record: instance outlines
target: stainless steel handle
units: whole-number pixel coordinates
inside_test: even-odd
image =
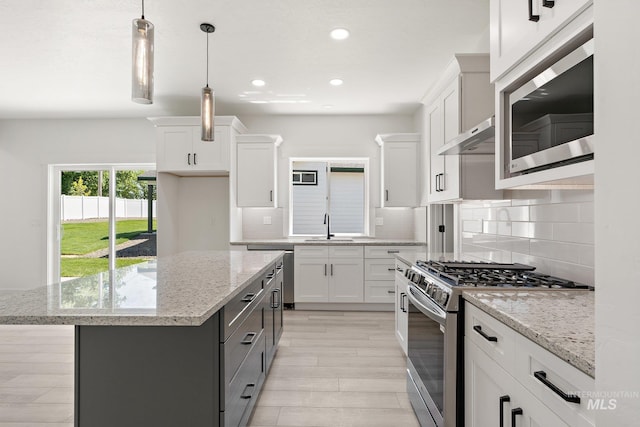
[[[406,293],[402,292],[400,295],[400,307],[401,311],[406,313],[407,312],[405,304],[405,298],[407,295]]]
[[[529,0],[528,3],[529,17],[529,21],[536,22],[538,22],[540,18],[540,16],[538,15],[534,15],[533,12],[533,0]]]
[[[247,333],[241,342],[242,345],[249,345],[253,344],[253,342],[257,334],[258,333],[252,332],[248,332],[250,333]]]
[[[194,165],[197,165],[197,156],[196,158],[197,153],[193,153],[193,161]]]
[[[277,297],[277,302],[273,308],[280,308],[282,301],[281,290],[282,289],[278,288],[274,290],[274,291],[278,298]]]
[[[412,303],[424,314],[431,319],[443,326],[445,325],[446,317],[446,312],[426,297],[422,296],[420,290],[413,285],[409,285],[408,290],[408,297],[411,303]]]
[[[188,153],[188,165],[191,165],[191,153]]]

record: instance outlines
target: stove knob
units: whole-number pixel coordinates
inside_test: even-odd
[[[423,276],[421,275],[417,275],[416,280],[415,278],[415,283],[418,285],[422,285],[424,282],[425,281]]]
[[[439,301],[442,306],[445,306],[449,298],[449,294],[445,292],[443,292]]]

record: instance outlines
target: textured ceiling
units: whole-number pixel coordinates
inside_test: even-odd
[[[131,21],[140,16],[140,2],[132,0],[0,0],[0,118],[109,117],[134,117],[199,114],[199,95],[206,78],[206,35],[198,29],[201,22],[211,22],[217,30],[210,37],[210,85],[216,90],[218,114],[407,114],[415,111],[421,98],[454,54],[486,50],[489,0],[146,0],[145,17],[155,25],[155,97],[153,105],[139,105],[130,101]],[[343,41],[331,40],[328,32],[338,26],[351,30],[351,37]],[[255,89],[250,82],[256,78],[266,80],[267,86]],[[328,85],[331,78],[342,78],[345,84],[338,87]]]

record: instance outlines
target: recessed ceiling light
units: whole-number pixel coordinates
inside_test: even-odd
[[[329,83],[334,86],[339,86],[343,84],[343,80],[341,79],[336,78],[331,80],[330,81]]]
[[[251,81],[252,85],[257,87],[261,87],[265,86],[266,82],[263,80],[259,79],[255,79]]]
[[[251,100],[250,103],[259,104],[266,104],[267,102],[268,101],[260,100]]]
[[[336,28],[330,32],[330,36],[335,40],[343,40],[349,37],[350,33],[347,29],[341,28]]]

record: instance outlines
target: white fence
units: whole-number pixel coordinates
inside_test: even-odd
[[[61,220],[65,221],[72,220],[76,220],[105,218],[109,218],[109,201],[108,197],[89,196],[75,196],[61,195]],[[148,201],[145,199],[128,199],[116,198],[116,218],[148,218]],[[156,202],[154,199],[153,204],[153,217],[156,217]]]

